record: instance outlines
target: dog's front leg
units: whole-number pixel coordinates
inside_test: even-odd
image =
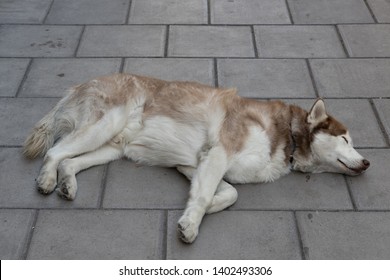
[[[181,240],[187,243],[192,243],[198,235],[198,229],[204,215],[205,215],[206,211],[211,203],[219,183],[222,179],[226,171],[227,165],[227,156],[225,150],[222,146],[213,146],[201,160],[191,181],[191,187],[187,204],[183,214],[178,223],[178,233]]]

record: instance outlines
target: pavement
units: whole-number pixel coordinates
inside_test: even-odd
[[[0,0],[0,259],[390,259],[390,2],[385,0],[102,0]],[[324,97],[329,112],[349,126],[356,147],[371,163],[371,168],[361,176],[351,177],[335,174],[291,174],[273,183],[240,185],[238,202],[225,211],[205,217],[197,240],[191,245],[181,244],[176,235],[176,223],[185,205],[189,183],[173,169],[138,166],[129,161],[121,160],[102,166],[94,167],[78,175],[79,188],[77,198],[71,202],[62,200],[55,194],[43,197],[35,190],[35,180],[43,160],[28,161],[21,156],[21,146],[29,130],[63,95],[66,88],[94,77],[120,71],[142,74],[172,80],[194,80],[214,86],[237,87],[241,96],[260,99],[280,99],[309,108],[317,97]]]

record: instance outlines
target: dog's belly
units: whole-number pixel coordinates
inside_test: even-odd
[[[206,142],[207,134],[205,127],[200,123],[185,124],[176,121],[171,118],[163,116],[155,116],[144,121],[141,127],[137,133],[124,133],[126,144],[124,151],[126,156],[136,162],[149,165],[155,165],[171,167],[180,165],[196,167],[198,164],[198,159],[199,153]]]

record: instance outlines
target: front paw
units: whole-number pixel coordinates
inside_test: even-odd
[[[183,217],[179,220],[178,224],[178,228],[177,229],[179,238],[185,243],[193,243],[196,238],[198,234],[198,226],[187,217]]]
[[[49,194],[53,192],[55,188],[57,183],[56,176],[51,175],[45,172],[40,174],[36,181],[37,183],[37,188],[38,192],[45,195]]]
[[[67,200],[74,200],[76,195],[77,189],[77,182],[75,176],[68,175],[68,176],[63,177],[59,182],[57,192],[60,197]]]

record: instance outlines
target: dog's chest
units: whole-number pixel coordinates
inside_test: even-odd
[[[285,163],[284,145],[280,145],[271,155],[271,142],[266,132],[260,128],[254,127],[250,129],[250,133],[243,150],[233,156],[228,170],[225,175],[225,178],[232,183],[246,183],[267,182],[275,180],[290,172],[289,166]]]

